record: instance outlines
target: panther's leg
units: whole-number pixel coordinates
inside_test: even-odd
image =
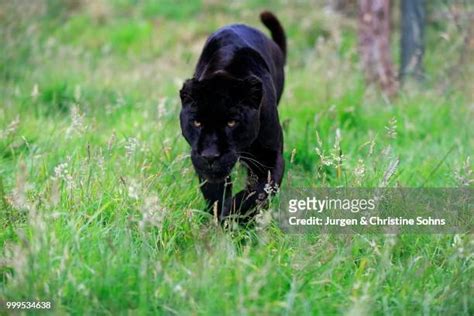
[[[214,212],[215,204],[217,201],[217,215],[219,219],[223,213],[223,209],[230,206],[232,194],[232,185],[231,178],[229,175],[224,181],[216,183],[210,183],[206,180],[199,176],[200,184],[200,188],[203,195],[206,201],[207,205],[207,210],[213,214]]]
[[[259,205],[265,206],[268,198],[271,194],[276,192],[276,190],[280,185],[283,177],[284,165],[284,160],[280,151],[265,154],[265,159],[260,161],[247,163],[246,166],[249,171],[249,176],[246,188],[235,195],[232,200],[232,204],[230,209],[224,209],[228,212],[221,215],[225,216],[234,215],[238,217],[249,218],[253,216],[257,211],[256,207]],[[252,175],[254,176],[255,180],[252,181]]]

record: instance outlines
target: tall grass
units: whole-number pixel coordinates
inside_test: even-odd
[[[258,26],[258,10],[269,7],[278,14],[289,33],[289,54],[285,92],[279,109],[285,130],[286,177],[283,187],[375,187],[379,186],[436,187],[472,186],[473,100],[453,80],[447,87],[439,65],[449,65],[459,54],[457,47],[446,53],[452,42],[438,39],[440,35],[460,44],[458,34],[449,20],[428,30],[432,38],[427,46],[427,82],[421,87],[407,87],[396,100],[388,101],[364,83],[358,63],[354,20],[326,11],[320,3],[271,4],[261,1],[236,2],[227,6],[213,1],[189,1],[181,3],[144,1],[43,1],[27,2],[1,2],[2,20],[0,106],[0,301],[52,300],[54,313],[82,314],[150,313],[171,314],[387,314],[428,314],[471,315],[474,311],[472,279],[474,242],[471,234],[441,235],[286,235],[276,226],[271,209],[259,215],[255,229],[221,230],[206,213],[177,119],[180,106],[177,92],[184,78],[189,77],[207,35],[221,25],[238,21]],[[465,77],[463,84],[474,83]]]

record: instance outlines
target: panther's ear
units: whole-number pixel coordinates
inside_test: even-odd
[[[263,92],[262,84],[261,80],[257,77],[253,75],[243,78],[243,89],[242,93],[245,104],[254,108],[257,109],[259,108],[262,100]]]
[[[196,79],[192,78],[193,79],[188,79],[184,82],[182,87],[180,91],[180,96],[182,104],[183,107],[194,103],[193,95],[193,91],[197,81]]]

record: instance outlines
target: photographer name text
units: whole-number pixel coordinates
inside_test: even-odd
[[[325,198],[319,199],[315,197],[308,197],[304,199],[292,199],[288,201],[288,211],[292,216],[288,217],[288,224],[292,226],[336,226],[340,227],[355,226],[445,226],[447,223],[445,218],[417,216],[412,217],[392,216],[383,217],[374,215],[347,218],[326,216],[324,217],[313,216],[303,217],[302,211],[309,211],[313,214],[321,214],[325,211],[341,211],[353,214],[374,211],[377,204],[375,199],[343,199]]]

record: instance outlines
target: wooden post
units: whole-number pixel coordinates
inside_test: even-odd
[[[424,75],[423,72],[424,38],[425,12],[425,5],[424,0],[401,0],[401,53],[400,76],[401,80],[405,79],[408,76],[412,77],[419,81],[423,79]]]

